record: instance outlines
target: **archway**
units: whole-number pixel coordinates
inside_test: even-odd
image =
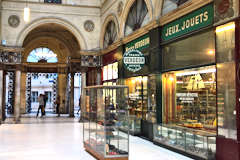
[[[24,51],[22,54],[22,63],[24,70],[21,76],[21,106],[20,110],[22,115],[32,111],[36,112],[36,107],[37,106],[33,107],[33,103],[37,101],[37,95],[42,94],[48,95],[48,99],[46,105],[47,108],[52,114],[55,110],[55,106],[56,96],[60,95],[61,99],[60,110],[62,114],[69,114],[69,116],[74,116],[74,99],[72,100],[69,95],[74,91],[74,83],[70,83],[74,80],[74,73],[71,72],[71,59],[80,59],[80,46],[77,39],[75,35],[64,26],[59,24],[53,23],[46,23],[38,26],[31,30],[26,36],[23,42]],[[39,88],[32,86],[34,85],[33,80],[38,86],[40,83],[47,83]],[[34,79],[35,74],[40,79]],[[75,99],[75,105],[78,104]],[[56,85],[53,88],[53,83]],[[74,98],[79,100],[79,97]],[[80,86],[78,86],[78,87],[80,91]]]

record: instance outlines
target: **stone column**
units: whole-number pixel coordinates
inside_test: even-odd
[[[3,88],[4,86],[3,81],[4,83],[3,78],[4,78],[3,74],[3,70],[0,70],[0,125],[2,120],[3,120],[2,114],[3,116],[3,106],[4,108],[3,104],[4,106],[3,100],[4,102],[4,96],[2,96],[6,94],[3,94]]]
[[[16,123],[20,122],[20,116],[21,96],[20,91],[21,93],[21,72],[18,68],[16,71],[15,77],[16,75],[15,80],[15,95],[14,99],[15,97],[14,106],[14,115],[15,121]]]
[[[21,96],[21,100],[20,113],[22,114],[26,113],[26,74],[28,73],[22,72],[21,75],[21,93],[20,91]]]
[[[71,91],[70,100],[69,113],[69,117],[74,117],[74,73],[71,73]]]
[[[67,81],[67,77],[65,73],[59,73],[58,76],[58,94],[60,97],[60,109],[59,107],[60,113],[67,113],[65,106],[66,100],[66,91]]]

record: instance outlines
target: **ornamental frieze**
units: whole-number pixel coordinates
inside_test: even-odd
[[[102,65],[102,60],[101,56],[86,55],[82,55],[81,58],[81,66],[90,67],[98,67]]]
[[[16,64],[20,64],[21,62],[21,53],[11,52],[4,51],[0,51],[0,63]]]
[[[216,24],[217,22],[231,18],[233,18],[235,14],[236,12],[237,14],[237,8],[233,7],[238,5],[234,5],[235,2],[236,4],[236,0],[216,0],[214,1],[215,9],[215,20]]]

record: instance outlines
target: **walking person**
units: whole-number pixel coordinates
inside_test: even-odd
[[[58,115],[59,118],[60,116],[60,110],[59,112],[60,104],[60,96],[58,95],[56,102],[56,112]]]
[[[38,98],[39,105],[36,117],[38,117],[39,111],[40,109],[41,111],[41,117],[42,117],[44,113],[43,114],[44,100],[43,94],[40,94]]]
[[[47,97],[46,92],[43,96],[44,105],[43,106],[43,115],[45,115],[46,104],[48,99],[48,95]]]
[[[79,103],[79,108],[77,112],[77,116],[79,114],[80,116],[81,108],[81,96],[80,94]]]

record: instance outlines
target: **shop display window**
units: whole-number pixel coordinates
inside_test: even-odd
[[[103,69],[103,81],[109,80],[108,79],[108,66],[104,66]]]
[[[104,66],[102,70],[103,74],[103,81],[109,81],[118,79],[118,62],[114,62],[116,63],[105,65],[107,66]]]
[[[236,74],[235,60],[234,62],[235,52],[235,24],[236,23],[233,22],[220,26],[216,28],[216,41],[218,53],[217,56],[217,89],[218,87],[217,93],[218,115],[218,135],[224,136],[224,137],[233,139],[237,139],[237,135],[236,112],[236,84],[235,86],[236,79],[235,72]]]
[[[209,67],[204,67],[192,69],[170,72],[163,74],[162,78],[163,82],[163,123],[168,124],[172,124],[183,127],[209,131],[212,132],[216,132],[216,74],[215,76],[216,70],[215,66],[207,66]]]
[[[181,68],[200,66],[208,64],[212,64],[215,63],[215,46],[214,33],[213,31],[209,31],[207,32],[201,33],[197,35],[175,42],[172,43],[164,46],[163,49],[163,69],[164,71],[175,70]]]
[[[149,122],[156,123],[156,95],[157,97],[156,92],[157,89],[156,84],[156,75],[152,75],[148,76],[148,85],[147,89],[148,100],[146,119]]]
[[[116,63],[113,63],[113,74],[112,72],[113,76],[113,79],[117,79],[118,77],[118,62],[114,62]]]
[[[146,119],[147,107],[147,97],[148,99],[147,90],[147,84],[148,78],[145,76],[140,76],[136,77],[133,77],[125,80],[125,85],[129,86],[129,111],[130,115],[134,115],[138,118],[141,118]]]
[[[201,159],[215,159],[216,147],[216,135],[214,134],[209,134],[208,132],[202,131],[197,131],[193,129],[190,129],[186,130],[185,128],[177,126],[171,125],[158,124],[154,124],[154,137],[153,141],[156,143],[160,143],[169,146],[182,152],[185,152],[192,155],[199,157],[201,157]]]

